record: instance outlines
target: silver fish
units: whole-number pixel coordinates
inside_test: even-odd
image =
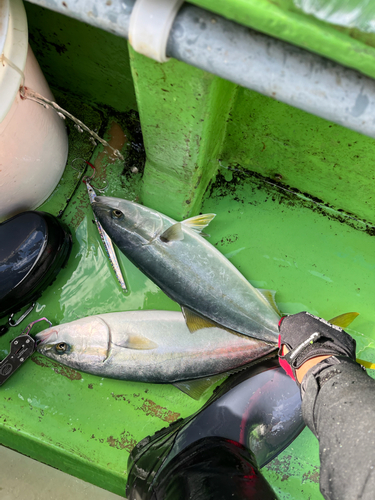
[[[106,197],[97,197],[92,205],[95,214],[105,230],[121,251],[145,274],[153,281],[172,299],[181,305],[188,327],[191,332],[207,327],[207,319],[216,324],[236,332],[269,342],[277,343],[279,314],[262,293],[253,287],[235,267],[214,247],[199,234],[213,218],[214,214],[202,215],[178,222],[150,208],[122,199]]]
[[[71,322],[51,327],[37,334],[38,352],[69,367],[100,376],[126,380],[159,383],[172,383],[215,375],[233,370],[274,351],[275,347],[261,341],[238,335],[234,335],[223,329],[214,327],[206,329],[202,335],[190,335],[183,316],[180,312],[168,311],[130,311],[125,312],[101,314],[84,318]]]
[[[119,265],[113,245],[111,240],[107,234],[102,227],[95,215],[94,216],[96,225],[104,246],[112,267],[115,273],[117,279],[122,289],[126,292],[127,288]],[[96,194],[93,188],[87,179],[85,181],[90,201],[91,205],[96,198]]]

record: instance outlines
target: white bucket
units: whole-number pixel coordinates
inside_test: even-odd
[[[16,66],[25,76],[25,86],[41,94],[50,100],[54,99],[32,51],[28,44],[28,34],[26,14],[21,0],[0,0],[0,55],[5,57],[0,62],[0,222],[22,211],[35,209],[49,197],[58,183],[65,168],[68,151],[68,141],[64,123],[52,109],[46,109],[36,102],[21,99],[19,90],[22,83],[22,74],[13,67]]]

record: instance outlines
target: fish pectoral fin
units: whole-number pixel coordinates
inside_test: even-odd
[[[354,320],[359,314],[360,313],[355,312],[351,312],[349,313],[345,313],[341,315],[335,317],[329,320],[329,323],[340,327],[344,329],[348,327]]]
[[[190,332],[193,333],[201,329],[208,328],[217,327],[225,329],[216,323],[202,316],[198,313],[192,310],[185,306],[181,306],[182,312],[184,316],[187,326]]]
[[[170,242],[171,241],[180,241],[184,239],[184,235],[182,229],[181,223],[179,222],[171,226],[160,235],[160,240],[166,243]]]
[[[197,379],[181,381],[173,383],[173,385],[183,392],[188,395],[195,400],[199,400],[212,385],[227,377],[229,375],[226,373],[222,373],[214,376]]]
[[[209,225],[209,223],[213,220],[216,215],[216,214],[211,213],[209,214],[203,214],[192,217],[183,221],[182,220],[182,224],[199,233],[201,233],[202,230]]]
[[[267,301],[278,315],[281,316],[281,314],[276,303],[275,299],[276,291],[267,289],[261,289],[257,288],[257,289]]]
[[[157,348],[159,344],[157,344],[146,337],[141,335],[130,335],[122,341],[114,343],[116,346],[124,348],[140,350],[151,350]]]

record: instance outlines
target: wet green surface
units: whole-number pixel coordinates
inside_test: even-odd
[[[66,119],[65,122],[68,135],[69,147],[67,162],[65,169],[57,187],[39,210],[43,210],[56,216],[61,215],[65,209],[74,193],[82,178],[82,172],[86,165],[81,158],[86,159],[90,157],[95,147],[88,139],[88,135],[80,133],[71,120]],[[103,124],[103,114],[93,109],[88,105],[81,102],[76,98],[67,95],[59,91],[55,91],[55,100],[61,107],[71,113],[74,113],[75,117],[85,123],[90,129],[99,131],[103,126],[103,133],[107,124]]]
[[[291,313],[306,309],[328,319],[341,313],[355,310],[361,313],[355,324],[359,353],[366,359],[375,359],[374,340],[373,302],[374,288],[373,272],[375,265],[373,259],[375,239],[364,232],[337,220],[314,203],[299,200],[296,196],[279,190],[252,176],[222,170],[203,206],[203,212],[214,212],[218,215],[210,225],[211,242],[232,261],[255,286],[277,290],[277,302],[282,312]],[[137,441],[182,416],[189,415],[201,405],[173,387],[109,380],[77,372],[35,354],[0,390],[0,441],[6,445],[114,492],[124,494],[128,453]],[[67,266],[38,301],[36,310],[29,319],[47,316],[54,324],[101,312],[142,309],[179,309],[176,305],[119,253],[129,291],[126,295],[119,287],[104,253],[87,200],[84,184],[78,187],[62,218],[73,232],[73,249]],[[318,483],[318,446],[313,435],[307,430],[263,471],[281,497],[286,499],[320,498]],[[132,194],[114,182],[105,194],[119,196]],[[19,326],[2,338],[3,350],[11,338],[22,330]],[[120,162],[111,165],[109,172],[117,179],[123,166]],[[43,329],[37,324],[35,331]]]
[[[375,239],[364,231],[365,226],[352,227],[336,218],[340,214],[323,210],[315,203],[301,200],[295,195],[265,183],[245,171],[233,173],[223,169],[209,198],[204,203],[204,212],[215,212],[219,214],[210,225],[211,240],[255,286],[277,290],[276,300],[282,312],[291,313],[307,310],[328,319],[347,311],[358,311],[360,315],[352,326],[355,330],[347,329],[357,339],[357,355],[363,359],[375,360],[375,325],[373,313],[374,281],[374,259]],[[318,480],[319,463],[317,439],[306,428],[301,435],[275,460],[264,469],[264,473],[282,499],[320,499]]]
[[[182,416],[189,415],[201,405],[172,386],[157,386],[108,380],[76,372],[36,354],[1,388],[0,403],[0,439],[2,443],[25,454],[119,494],[124,494],[128,453],[138,440]],[[38,301],[36,309],[19,327],[13,329],[1,339],[2,354],[5,355],[9,340],[19,333],[32,320],[45,316],[54,323],[64,322],[100,312],[144,309],[177,309],[177,305],[166,297],[132,265],[120,256],[121,264],[130,293],[125,294],[118,285],[104,251],[95,225],[85,186],[81,182],[61,220],[71,228],[73,239],[73,248],[67,265]],[[119,162],[111,165],[111,173],[119,178],[123,165]],[[120,195],[119,189],[114,182],[114,189],[109,188],[105,194]],[[42,330],[43,326],[36,325],[35,332]]]
[[[100,130],[108,141],[112,124],[117,121],[128,138],[122,150],[126,162],[103,160],[98,147],[90,160],[99,164],[93,184],[96,190],[107,188],[104,194],[147,202],[168,214],[183,217],[191,208],[184,201],[193,200],[193,211],[218,213],[209,227],[210,240],[256,287],[276,289],[279,308],[287,314],[306,309],[327,319],[350,310],[361,313],[353,325],[360,358],[375,361],[375,325],[373,317],[374,277],[374,229],[355,218],[373,221],[372,179],[368,166],[373,164],[373,140],[259,95],[219,81],[173,60],[163,66],[136,57],[129,62],[125,41],[27,3],[31,42],[47,79],[67,95],[69,109]],[[117,493],[124,494],[128,453],[137,441],[182,416],[189,415],[202,405],[171,386],[157,386],[104,379],[65,368],[37,354],[0,389],[0,443]],[[0,350],[5,356],[10,339],[20,333],[27,323],[45,315],[55,324],[97,313],[142,309],[179,309],[176,305],[118,252],[129,293],[122,292],[105,255],[81,177],[68,166],[57,190],[42,208],[57,215],[63,209],[62,220],[72,231],[73,248],[67,265],[38,301],[36,309],[23,324],[1,337]],[[306,430],[263,471],[282,499],[321,499],[318,484],[318,444],[310,431]],[[297,19],[282,12],[287,2],[246,2],[262,16],[267,10],[275,22],[268,25],[280,35]],[[130,66],[136,75],[137,69],[146,80],[135,84],[149,161],[143,175],[142,149],[134,113],[118,114],[137,107]],[[79,156],[88,159],[93,149],[86,136],[71,129],[69,161]],[[310,23],[302,40],[319,41],[323,23],[305,21],[296,25],[292,40]],[[231,2],[231,13],[224,11],[229,2],[203,0],[198,2],[236,19],[245,3]],[[332,27],[325,32],[328,42],[343,40]],[[358,57],[358,65],[373,61],[372,49]],[[219,173],[200,204],[200,197],[217,168]],[[324,209],[323,203],[356,214],[349,217],[344,212]],[[291,188],[315,197],[313,202],[292,192]],[[85,106],[68,95],[85,96]],[[253,17],[255,27],[261,18],[268,24],[270,17]],[[226,117],[226,106],[234,95],[230,113]],[[200,103],[197,116],[192,110],[195,101]],[[339,53],[351,56],[342,44]],[[131,167],[138,167],[139,173],[131,174]],[[178,88],[168,93],[172,83]],[[44,327],[37,324],[35,333]],[[221,85],[226,93],[217,92]]]
[[[225,140],[222,145],[221,156],[222,164],[234,168],[245,168],[259,173],[270,180],[288,188],[292,187],[327,204],[375,224],[375,201],[373,186],[375,175],[371,165],[375,162],[374,139],[365,136],[252,91],[238,87],[227,128]]]

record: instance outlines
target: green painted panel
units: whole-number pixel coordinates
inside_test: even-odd
[[[262,470],[263,474],[272,485],[280,500],[324,500],[319,490],[319,451],[317,441],[315,437],[309,429],[306,428],[288,448]]]
[[[282,312],[292,313],[306,309],[327,319],[348,311],[357,311],[361,314],[354,324],[354,328],[370,339],[375,337],[375,323],[373,319],[373,283],[375,239],[366,232],[366,226],[345,219],[340,212],[330,211],[291,192],[268,184],[245,171],[232,172],[222,168],[202,208],[206,212],[220,213],[209,226],[215,246],[230,259],[246,278],[260,287],[277,290],[276,300]]]
[[[363,359],[374,360],[375,326],[373,304],[375,289],[374,271],[375,238],[367,234],[363,225],[352,226],[353,222],[343,219],[339,213],[323,209],[314,203],[302,199],[292,192],[272,186],[244,170],[232,172],[222,168],[202,207],[203,212],[213,212],[218,214],[209,226],[210,240],[255,286],[276,290],[276,301],[282,313],[296,313],[304,309],[328,319],[345,312],[356,311],[361,313],[349,331],[357,340],[357,355]],[[274,488],[281,500],[322,499],[319,489],[319,467],[318,442],[307,428],[279,457],[264,468],[263,472]]]
[[[375,239],[365,232],[342,221],[337,213],[327,211],[291,193],[269,185],[245,171],[235,173],[222,169],[203,203],[203,211],[218,213],[209,229],[211,242],[256,286],[277,290],[277,303],[284,313],[293,313],[305,309],[328,318],[347,311],[359,311],[360,315],[351,331],[358,343],[358,353],[366,359],[374,359],[375,324],[373,318],[374,274],[375,266],[373,258]],[[135,442],[181,416],[188,416],[203,403],[194,401],[173,387],[109,380],[68,369],[35,354],[0,390],[0,441],[8,446],[114,492],[124,494],[128,454]],[[63,220],[71,228],[73,235],[73,249],[67,266],[38,301],[36,310],[29,319],[46,316],[54,323],[66,322],[84,316],[101,312],[144,309],[178,309],[177,305],[168,298],[119,252],[119,259],[130,291],[126,295],[120,290],[104,252],[88,204],[85,186],[81,183],[64,213]],[[263,471],[282,499],[321,499],[317,482],[318,466],[317,441],[307,430]],[[134,197],[134,192],[114,179],[121,177],[122,163],[108,165],[108,195]],[[17,327],[1,338],[1,349],[4,356],[10,339],[21,332],[21,327]],[[43,326],[37,325],[35,331],[41,330]]]
[[[82,98],[88,102],[109,106],[118,111],[126,111],[137,108],[129,63],[128,44],[125,39],[68,17],[30,3],[25,1],[26,11],[28,22],[30,44],[46,78],[51,86],[70,93]]]
[[[243,88],[238,88],[237,97],[229,119],[227,133],[221,154],[222,164],[234,168],[240,167],[259,173],[272,182],[296,189],[311,196],[319,203],[327,204],[375,224],[375,199],[374,195],[375,175],[373,166],[375,162],[374,139],[365,136],[254,92]]]
[[[167,63],[161,64],[137,53],[130,47],[130,56],[147,158],[143,180],[142,197],[143,203],[159,210],[175,218],[184,218],[200,211],[201,199],[212,177],[216,173],[217,163],[211,161],[218,156],[225,133],[228,116],[236,89],[235,85],[208,73],[173,59]],[[165,196],[159,196],[162,191]]]
[[[36,353],[0,390],[0,442],[23,453],[113,492],[124,495],[126,480],[127,459],[131,450],[137,441],[174,421],[181,416],[188,416],[202,405],[172,386],[133,383],[100,378],[65,368]],[[85,185],[80,183],[61,220],[70,227],[73,237],[73,248],[67,265],[37,302],[36,310],[18,327],[12,329],[1,339],[0,346],[2,357],[6,354],[10,339],[19,334],[28,323],[44,315],[55,324],[102,312],[144,309],[178,309],[177,305],[168,298],[120,253],[118,257],[130,292],[125,293],[120,289],[106,255],[93,219]],[[107,164],[110,175],[106,178],[111,185],[106,191],[107,195],[134,195],[127,181],[123,179],[125,187],[113,180],[121,178],[122,162]],[[95,187],[102,188],[102,176],[94,182]],[[42,330],[45,324],[37,324],[34,333]],[[132,181],[137,183],[137,174]]]
[[[82,169],[82,161],[77,160],[80,158],[89,158],[94,150],[94,146],[88,139],[88,133],[81,134],[70,119],[65,120],[69,146],[67,162],[65,169],[57,187],[46,201],[45,201],[40,209],[56,216],[60,215],[64,211],[80,181],[80,174],[76,170]],[[93,130],[100,130],[104,118],[102,114],[94,110],[89,106],[81,102],[76,98],[55,90],[54,95],[56,102],[64,109],[71,113]]]
[[[173,60],[163,66],[133,54],[131,61],[148,158],[143,179],[142,160],[133,156],[139,145],[139,133],[132,135],[133,116],[98,112],[96,106],[102,102],[121,112],[135,106],[129,65],[120,40],[79,23],[27,4],[30,25],[38,59],[53,85],[85,98],[96,111],[82,108],[95,126],[97,117],[109,129],[113,118],[118,119],[129,140],[124,146],[125,163],[103,158],[99,147],[91,160],[100,163],[93,184],[97,190],[108,186],[104,194],[138,200],[179,218],[200,210],[217,214],[208,231],[212,242],[255,286],[277,290],[277,303],[284,313],[294,313],[306,309],[327,319],[350,310],[361,313],[350,331],[357,340],[357,355],[367,360],[375,360],[373,306],[375,289],[373,229],[341,212],[324,208],[321,201],[374,222],[371,189],[373,180],[371,170],[373,140],[249,91],[236,88],[229,83]],[[124,494],[128,454],[136,442],[180,417],[191,414],[202,405],[170,386],[123,382],[87,375],[34,355],[0,390],[0,441],[8,446],[114,492]],[[0,338],[0,351],[4,357],[10,342],[30,321],[46,315],[54,324],[101,312],[144,309],[179,309],[175,304],[118,252],[129,291],[125,294],[118,285],[97,233],[85,187],[69,170],[44,208],[56,214],[67,204],[62,219],[72,230],[73,248],[67,265],[38,301],[36,309],[24,323]],[[307,429],[286,450],[263,471],[282,500],[321,499],[318,484],[318,442]],[[213,9],[230,7],[229,17],[241,16],[245,7],[249,8],[242,22],[248,23],[252,12],[256,23],[265,22],[281,36],[294,26],[288,37],[322,43],[321,23],[282,10],[288,3],[259,1],[225,3],[217,0]],[[70,156],[89,156],[87,137],[70,135]],[[326,31],[327,48],[345,52],[347,37],[330,28]],[[371,49],[362,46],[358,64],[366,64],[373,58]],[[319,198],[311,201],[291,191],[291,187]],[[200,200],[220,164],[215,182]],[[130,167],[139,166],[139,173],[131,174]],[[358,46],[354,40],[348,54]],[[72,102],[72,106],[81,109],[81,103]]]
[[[333,26],[304,13],[295,8],[292,0],[192,0],[192,3],[244,25],[299,46],[350,67],[354,68],[371,77],[375,77],[375,35],[362,33],[358,30]]]

